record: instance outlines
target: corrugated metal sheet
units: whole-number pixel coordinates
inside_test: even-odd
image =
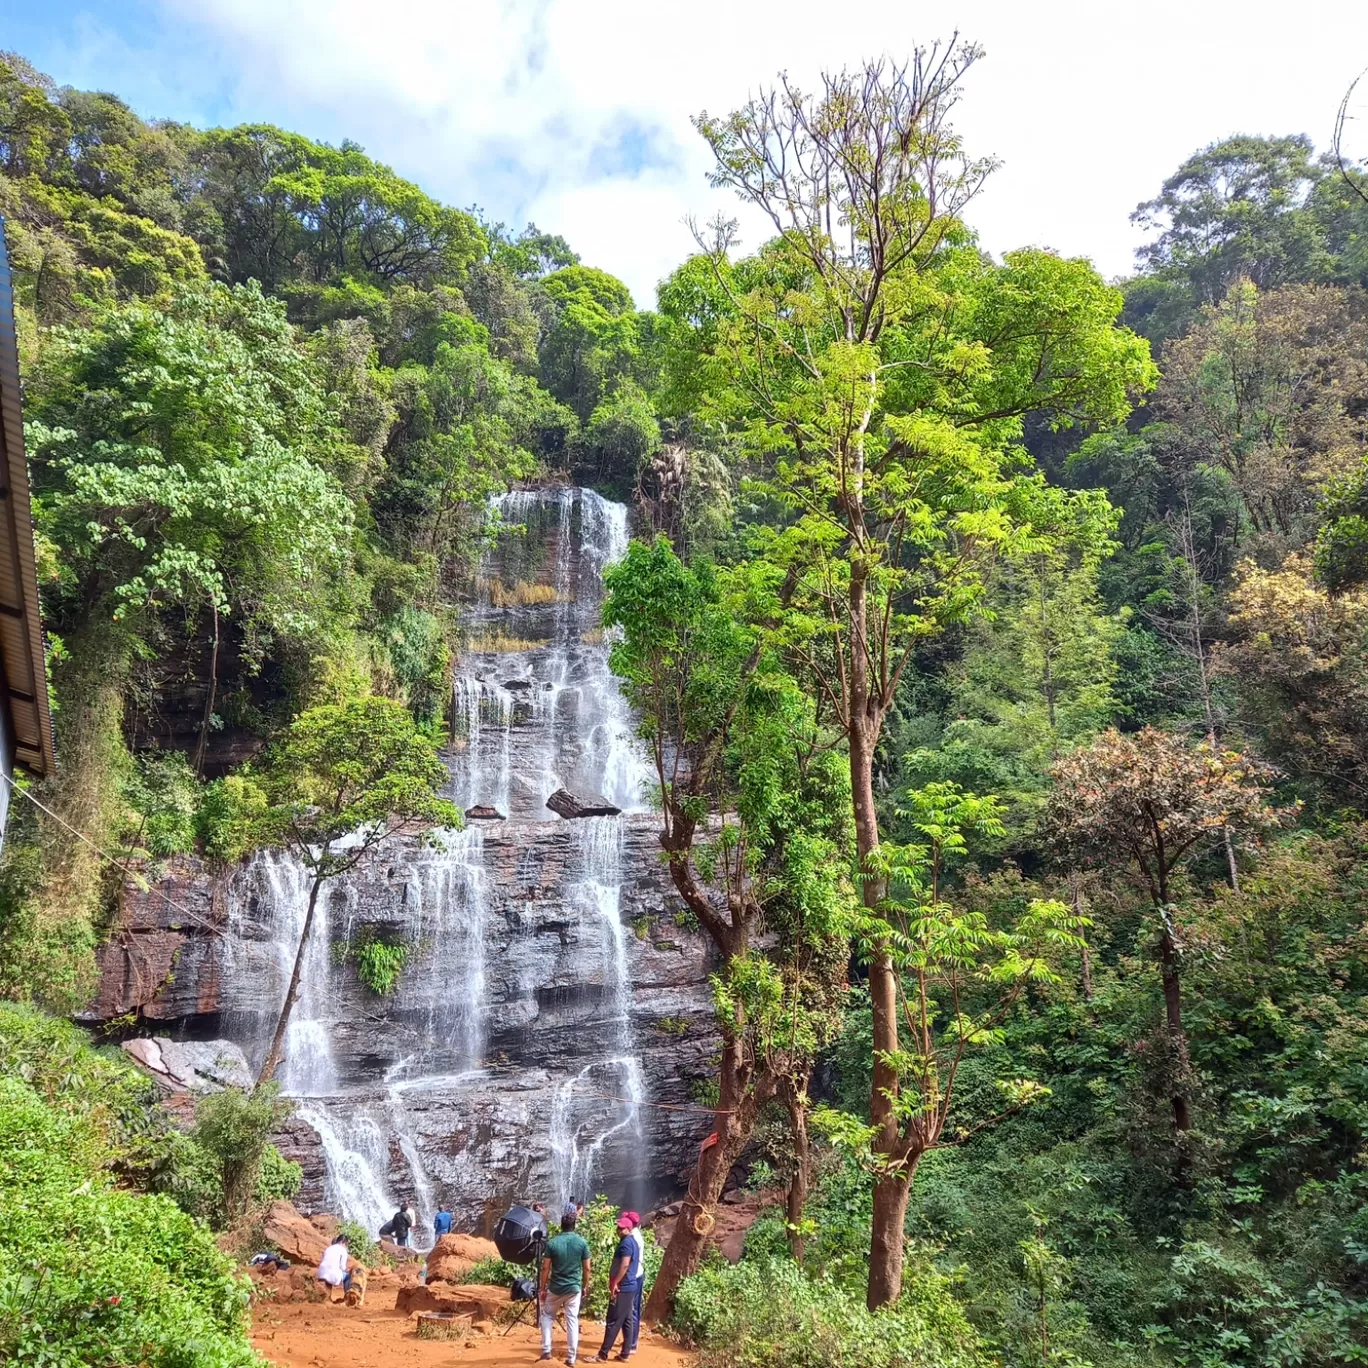
[[[4,693],[0,702],[9,712],[17,762],[38,775],[51,774],[55,761],[46,682],[44,643],[38,595],[28,471],[24,447],[18,353],[12,281],[4,235],[5,221],[0,217],[0,482],[0,646]]]

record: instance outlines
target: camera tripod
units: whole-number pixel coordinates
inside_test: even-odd
[[[532,1269],[532,1281],[539,1290],[541,1265],[546,1242],[548,1237],[544,1231],[539,1230],[529,1238],[533,1254]],[[516,1326],[522,1323],[528,1309],[539,1307],[539,1295],[535,1295],[526,1301],[516,1316],[510,1322],[503,1332],[504,1338]]]

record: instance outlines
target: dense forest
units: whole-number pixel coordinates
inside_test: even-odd
[[[1331,1366],[1368,1360],[1368,170],[1319,154],[1306,137],[1229,137],[1198,150],[1135,213],[1151,237],[1129,281],[1030,246],[993,258],[967,224],[991,165],[960,144],[949,118],[977,49],[954,44],[828,78],[814,95],[780,84],[696,130],[715,153],[715,179],[774,223],[772,240],[742,254],[726,220],[710,225],[647,310],[558,236],[442,205],[349,142],[335,148],[264,124],[206,131],[138,116],[115,95],[59,87],[16,54],[0,55],[0,206],[17,285],[27,427],[59,770],[13,806],[0,886],[0,1354],[50,1363],[247,1364],[242,1285],[211,1239],[292,1180],[266,1139],[283,1106],[271,1087],[219,1095],[187,1133],[158,1112],[136,1075],[64,1024],[90,997],[98,947],[125,875],[182,852],[229,862],[282,835],[278,815],[308,747],[339,719],[387,730],[417,776],[449,735],[449,679],[483,550],[500,532],[489,496],[524,481],[574,480],[633,503],[637,540],[609,579],[613,658],[658,771],[662,854],[679,895],[717,949],[719,1143],[704,1152],[650,1303],[714,1364]],[[755,1225],[736,1266],[707,1254],[705,1220],[734,1171],[786,1198]],[[54,1252],[52,1234],[71,1226],[87,1257]],[[447,821],[421,780],[412,811]]]

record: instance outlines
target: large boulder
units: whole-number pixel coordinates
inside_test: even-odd
[[[311,1270],[316,1268],[331,1240],[288,1201],[277,1201],[270,1205],[263,1223],[263,1232],[267,1240],[292,1261],[306,1266]]]
[[[480,1261],[499,1258],[498,1249],[492,1241],[477,1236],[452,1233],[439,1238],[427,1258],[427,1278],[429,1282],[459,1283],[470,1268]]]
[[[424,1311],[436,1311],[459,1315],[469,1315],[475,1320],[495,1321],[512,1300],[507,1289],[481,1285],[455,1285],[447,1283],[429,1283],[403,1287],[399,1290],[396,1301],[396,1310],[408,1315]]]
[[[253,1076],[242,1048],[231,1041],[175,1042],[165,1037],[131,1039],[123,1042],[121,1049],[156,1080],[164,1091],[202,1093],[232,1086],[246,1089],[253,1085]]]
[[[619,815],[622,810],[600,795],[594,794],[576,794],[564,788],[559,788],[546,800],[546,807],[564,818],[582,818]]]

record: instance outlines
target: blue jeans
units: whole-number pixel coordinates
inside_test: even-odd
[[[631,1286],[634,1306],[632,1315],[626,1331],[625,1343],[627,1352],[634,1352],[637,1347],[641,1325],[643,1300],[644,1278],[638,1277],[633,1283],[624,1283],[623,1288],[624,1292]]]

